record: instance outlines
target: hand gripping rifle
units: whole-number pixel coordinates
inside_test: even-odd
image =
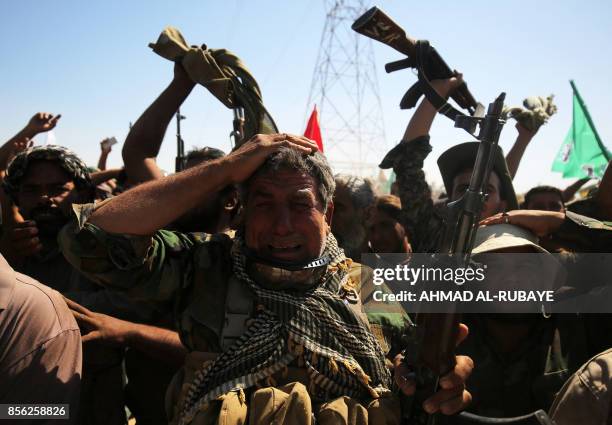
[[[446,256],[453,266],[466,268],[469,264],[477,227],[486,197],[486,190],[493,164],[496,147],[505,121],[503,111],[505,93],[501,93],[489,106],[486,115],[481,104],[476,101],[464,83],[451,96],[460,106],[468,111],[469,115],[462,113],[446,102],[429,83],[429,79],[450,78],[455,74],[428,41],[408,39],[404,30],[379,9],[374,7],[355,21],[352,27],[357,32],[384,43],[409,56],[405,59],[385,65],[388,72],[411,67],[417,68],[419,81],[408,90],[400,104],[402,110],[415,106],[419,97],[424,94],[437,109],[455,122],[455,127],[462,128],[481,142],[477,154],[468,190],[461,198],[448,204],[447,226],[440,252]],[[438,378],[454,370],[456,364],[454,350],[461,315],[454,310],[443,314],[421,313],[416,316],[416,326],[410,331],[415,333],[416,344],[407,348],[405,358],[408,368],[415,372],[417,383],[417,393],[408,409],[403,411],[403,422],[410,425],[423,424],[453,424],[457,425],[494,424],[537,425],[552,424],[546,413],[540,410],[525,416],[514,418],[488,418],[467,413],[445,418],[437,414],[429,415],[421,408],[423,402],[438,390]]]

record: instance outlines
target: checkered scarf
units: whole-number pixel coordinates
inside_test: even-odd
[[[17,154],[8,167],[4,181],[2,182],[3,188],[8,195],[14,200],[19,192],[19,188],[24,177],[31,162],[36,160],[55,161],[65,172],[69,174],[78,189],[93,190],[93,185],[90,178],[87,166],[84,163],[77,155],[66,147],[55,145],[47,145],[45,146],[35,146],[27,149]]]
[[[391,375],[385,364],[385,357],[377,341],[366,323],[355,314],[340,294],[349,282],[348,261],[331,233],[326,242],[325,254],[331,255],[332,261],[317,286],[300,293],[265,289],[250,278],[246,271],[246,258],[243,252],[243,242],[237,238],[232,249],[233,269],[236,276],[247,283],[256,296],[259,313],[235,344],[197,372],[188,390],[181,412],[180,424],[190,423],[199,410],[205,408],[207,403],[230,391],[254,386],[259,382],[267,382],[269,386],[271,376],[283,369],[295,360],[306,368],[310,383],[309,391],[312,397],[321,400],[328,400],[346,395],[357,398],[376,398],[391,387]]]

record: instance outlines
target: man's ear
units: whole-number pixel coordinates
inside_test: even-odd
[[[327,206],[327,209],[325,215],[325,220],[328,226],[328,234],[331,230],[332,220],[333,219],[334,205],[333,201],[330,201]]]

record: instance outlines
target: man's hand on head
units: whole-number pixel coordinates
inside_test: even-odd
[[[26,137],[33,137],[38,134],[49,131],[56,127],[57,123],[61,117],[61,114],[55,115],[48,113],[43,112],[39,112],[32,117],[24,129],[26,133]]]
[[[289,148],[294,149],[306,155],[316,152],[318,149],[315,142],[305,137],[282,133],[284,134],[260,134],[256,135],[242,145],[237,149],[225,157],[219,160],[230,166],[232,183],[241,183],[250,177],[265,161],[267,157],[283,148]]]

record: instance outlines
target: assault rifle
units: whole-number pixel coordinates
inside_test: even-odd
[[[505,93],[501,93],[489,106],[485,117],[483,107],[474,98],[465,85],[460,86],[451,96],[469,115],[462,113],[446,102],[429,83],[430,79],[450,78],[455,74],[428,41],[407,38],[405,31],[378,8],[373,7],[355,21],[352,28],[359,33],[382,42],[407,55],[407,59],[387,64],[387,72],[410,67],[418,69],[419,81],[407,91],[399,107],[405,109],[415,106],[419,97],[424,94],[439,112],[452,119],[457,127],[463,129],[480,141],[468,190],[460,199],[448,204],[447,226],[440,252],[456,267],[468,267],[480,216],[487,195],[486,191],[500,134],[505,122],[503,111]],[[403,412],[403,421],[407,424],[442,424],[465,425],[486,424],[553,425],[546,413],[540,410],[525,416],[514,418],[488,418],[466,413],[444,418],[438,414],[428,415],[422,408],[422,403],[438,389],[438,378],[453,370],[456,364],[454,350],[461,316],[454,310],[443,314],[421,313],[416,316],[416,325],[410,331],[414,333],[416,343],[405,350],[405,363],[416,375],[417,391],[412,401]]]

